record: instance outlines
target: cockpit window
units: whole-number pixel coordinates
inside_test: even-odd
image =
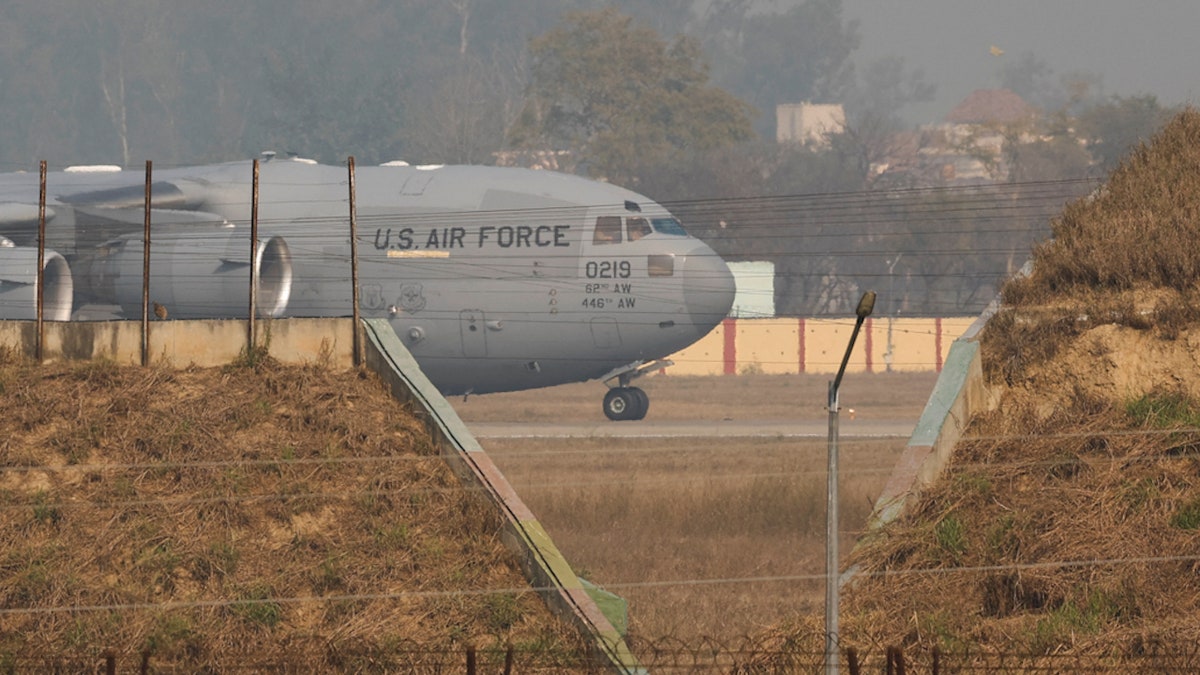
[[[626,219],[628,241],[636,241],[652,233],[653,231],[651,224],[646,218],[640,217],[630,217]]]
[[[621,243],[622,239],[622,226],[623,224],[621,216],[601,216],[597,218],[593,239],[593,244],[612,244]]]
[[[687,236],[687,233],[677,219],[673,218],[654,218],[652,221],[653,230],[660,233],[679,236]]]

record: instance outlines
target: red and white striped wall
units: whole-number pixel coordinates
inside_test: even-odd
[[[669,357],[675,364],[664,370],[666,374],[695,375],[761,373],[771,374],[832,373],[837,371],[854,327],[855,319],[816,319],[794,318],[746,319],[729,318],[696,344]],[[869,318],[865,320],[848,363],[847,372],[932,371],[940,372],[951,345],[977,318],[968,317],[903,318]]]

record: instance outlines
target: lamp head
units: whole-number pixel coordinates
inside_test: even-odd
[[[863,294],[856,309],[857,318],[864,319],[872,313],[876,298],[876,293],[873,291],[868,291]]]

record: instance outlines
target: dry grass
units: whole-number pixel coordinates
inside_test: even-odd
[[[634,644],[672,638],[694,643],[705,637],[728,645],[796,612],[823,611],[827,439],[697,439],[485,439],[484,445],[580,573],[629,600]],[[654,377],[642,384],[652,397],[651,419],[826,419],[827,376],[740,375],[735,377]],[[602,421],[598,403],[603,389],[594,383],[541,391],[486,395],[452,402],[465,419],[493,421]],[[842,551],[848,553],[907,438],[842,440],[840,447]],[[906,374],[852,374],[842,383],[842,404],[883,419],[917,419],[937,376],[931,372]]]
[[[415,656],[403,646],[437,650],[512,643],[545,659],[572,648],[576,636],[550,615],[499,541],[499,519],[484,500],[463,488],[432,448],[422,427],[374,378],[361,373],[278,367],[267,359],[250,368],[171,370],[118,367],[105,362],[36,367],[5,355],[0,361],[0,620],[0,666],[53,655],[95,656],[108,648],[124,654],[153,651],[155,666],[197,670],[227,667],[244,659],[316,669],[407,668]]]
[[[1003,291],[1007,303],[1016,306],[1059,303],[1073,295],[1126,290],[1143,286],[1186,291],[1200,282],[1200,259],[1194,253],[1195,242],[1200,239],[1200,173],[1195,169],[1200,161],[1200,112],[1188,110],[1174,118],[1150,142],[1139,147],[1114,171],[1102,189],[1092,197],[1072,202],[1052,225],[1054,238],[1034,250],[1034,270],[1029,279],[1008,284]]]
[[[731,642],[796,611],[821,611],[823,595],[826,443],[822,440],[771,439],[754,441],[703,439],[621,440],[489,440],[487,448],[581,574],[625,597],[630,603],[631,623],[635,637],[652,642],[667,637],[692,641],[705,637]],[[843,551],[849,550],[904,443],[902,438],[841,442],[841,515]]]
[[[652,399],[647,420],[761,420],[824,419],[831,375],[804,374],[798,375],[745,374],[734,376],[649,376],[636,382]],[[605,390],[602,384],[591,382],[528,391],[476,396],[451,401],[459,415],[468,422],[605,422],[600,403]],[[915,373],[848,373],[839,389],[842,407],[854,407],[859,413],[881,419],[917,419],[924,407],[937,376],[934,372]]]

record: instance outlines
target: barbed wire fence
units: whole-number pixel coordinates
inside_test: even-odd
[[[203,672],[300,674],[329,670],[344,672],[401,672],[417,674],[467,674],[538,675],[556,673],[611,673],[611,665],[589,656],[585,649],[548,653],[536,647],[505,645],[421,645],[407,642],[383,653],[375,651],[289,649],[273,653],[224,654],[219,660],[183,662],[158,658],[151,650],[127,651],[107,649],[85,653],[0,659],[0,673],[34,672],[83,674],[148,673],[180,673]],[[1071,653],[1035,653],[966,647],[954,649],[873,645],[840,649],[840,668],[850,675],[943,675],[953,673],[1094,673],[1098,674],[1157,673],[1165,675],[1194,673],[1200,668],[1200,644],[1182,648],[1148,644],[1142,654],[1119,656],[1103,649]],[[824,672],[824,649],[787,644],[770,647],[762,645],[762,638],[745,637],[735,640],[660,638],[631,640],[640,668],[651,673],[675,674],[784,675]]]

